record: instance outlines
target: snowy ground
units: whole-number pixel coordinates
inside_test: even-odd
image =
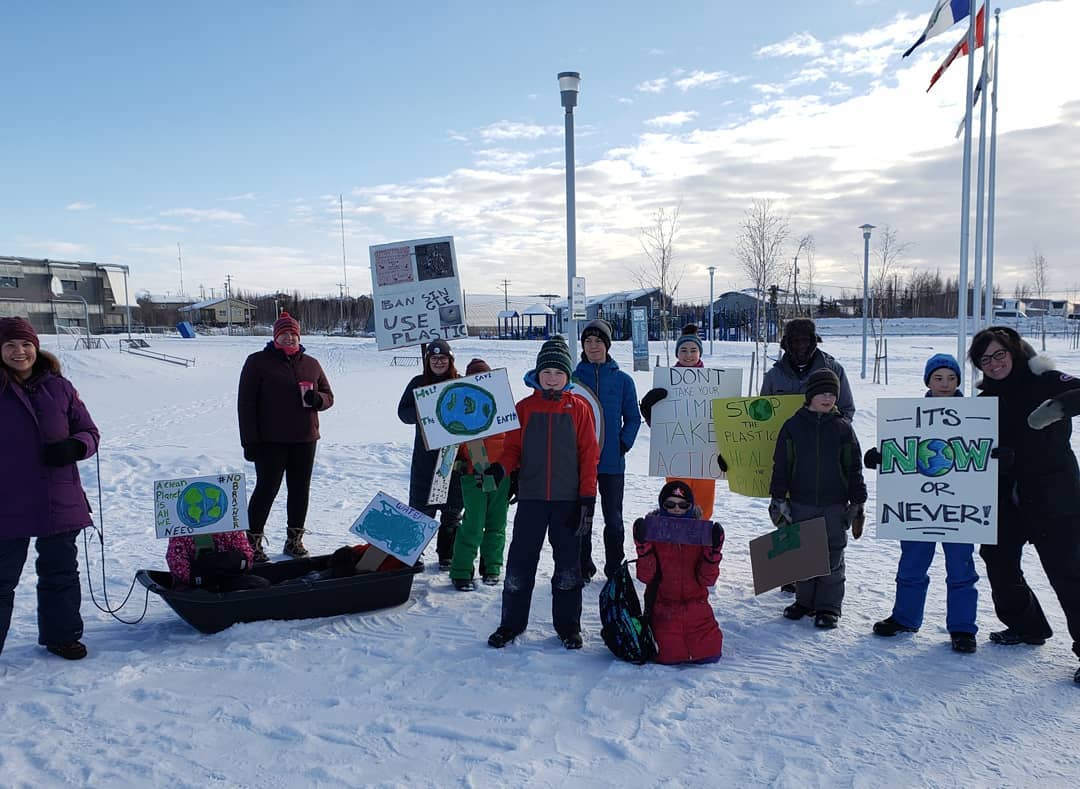
[[[584,786],[1076,786],[1080,781],[1080,690],[1070,680],[1076,665],[1060,609],[1031,550],[1025,567],[1058,635],[1043,647],[993,647],[984,636],[997,626],[985,580],[980,581],[980,649],[973,657],[951,652],[945,625],[943,560],[934,564],[925,627],[916,635],[884,640],[871,635],[871,624],[890,612],[899,544],[867,537],[848,548],[848,591],[840,629],[825,633],[780,617],[790,597],[774,592],[753,596],[747,542],[768,529],[765,501],[734,496],[720,483],[716,510],[729,536],[713,604],[725,635],[723,660],[709,667],[637,667],[615,661],[600,640],[596,582],[585,588],[585,650],[566,652],[550,627],[550,553],[542,558],[530,629],[512,646],[497,652],[484,643],[499,621],[499,588],[459,594],[433,569],[417,576],[407,605],[368,614],[307,621],[247,623],[209,637],[195,632],[154,596],[143,622],[128,627],[97,611],[83,591],[89,659],[67,664],[37,647],[33,568],[29,563],[17,593],[12,629],[0,660],[1,786]],[[138,568],[163,568],[165,544],[153,536],[152,480],[245,469],[236,431],[235,394],[240,365],[263,339],[218,337],[189,340],[154,339],[154,350],[197,358],[198,366],[184,369],[107,350],[59,353],[101,430],[100,476],[104,498],[105,580],[111,602],[119,602]],[[313,485],[308,546],[320,554],[352,541],[345,531],[377,489],[406,499],[412,431],[394,417],[397,400],[415,368],[391,367],[369,340],[305,338],[337,392],[337,406],[325,414]],[[859,381],[860,339],[830,327],[824,348],[847,365],[859,409],[854,423],[864,446],[875,441],[876,396],[921,396],[922,361],[934,351],[956,352],[955,337],[907,336],[890,341],[890,387]],[[518,391],[539,343],[470,341],[455,344],[460,366],[477,354],[509,370]],[[630,521],[654,504],[659,481],[646,476],[649,434],[645,428],[629,458],[625,514]],[[717,342],[712,364],[748,366],[751,346]],[[1063,370],[1080,373],[1080,353],[1053,337],[1048,346]],[[276,552],[284,540],[284,492],[266,530]],[[82,554],[83,576],[101,596],[101,556]],[[97,464],[81,463],[87,490],[97,512]],[[139,586],[122,615],[135,619],[144,605]],[[625,370],[631,368],[629,343],[618,343],[612,353]],[[639,394],[649,387],[652,374],[636,373]]]

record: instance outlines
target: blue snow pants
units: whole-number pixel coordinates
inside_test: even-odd
[[[979,577],[975,569],[973,544],[941,543],[945,558],[947,595],[946,627],[950,633],[977,633],[976,617],[978,594],[976,586]],[[920,628],[923,622],[924,607],[930,579],[927,572],[933,560],[937,543],[903,540],[896,578],[896,598],[892,613],[893,618],[905,627]]]

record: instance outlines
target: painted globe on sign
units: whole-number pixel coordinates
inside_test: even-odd
[[[756,421],[767,421],[773,417],[774,409],[768,399],[763,398],[759,398],[750,403],[747,410],[750,418]]]
[[[227,493],[221,488],[208,482],[194,482],[184,489],[178,500],[177,507],[178,516],[183,524],[195,528],[208,526],[218,522],[225,514],[227,507]]]
[[[918,446],[916,466],[920,474],[930,477],[941,477],[953,469],[954,451],[945,440],[938,438],[933,438],[920,441]]]
[[[447,386],[441,393],[436,405],[436,418],[440,425],[451,434],[465,436],[475,435],[484,431],[493,423],[496,411],[495,398],[490,392],[476,385],[462,382]]]

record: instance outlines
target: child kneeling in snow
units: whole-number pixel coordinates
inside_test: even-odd
[[[271,584],[268,579],[252,574],[253,550],[244,531],[232,531],[194,537],[189,536],[171,537],[168,544],[166,560],[175,586],[183,586],[199,588],[212,592],[225,592],[266,587]],[[212,546],[205,544],[212,540]]]
[[[712,544],[707,546],[646,541],[644,518],[638,518],[633,528],[637,556],[636,577],[647,585],[646,598],[652,600],[650,621],[658,649],[657,662],[663,664],[717,662],[721,656],[723,636],[709,602],[709,589],[717,582],[724,538],[724,528],[718,523],[713,523]],[[649,514],[674,518],[701,519],[701,508],[695,505],[693,491],[685,481],[674,480],[664,485],[659,496],[660,509]]]

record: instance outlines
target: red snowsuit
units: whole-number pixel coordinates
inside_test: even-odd
[[[651,585],[658,581],[651,613],[651,622],[658,649],[657,663],[674,664],[688,662],[713,662],[721,656],[723,636],[709,602],[709,589],[718,579],[722,544],[718,547],[641,541],[634,539],[637,552],[636,576],[649,587],[646,597],[652,594]],[[688,517],[701,518],[700,509],[695,505]],[[656,510],[653,515],[666,514]]]

